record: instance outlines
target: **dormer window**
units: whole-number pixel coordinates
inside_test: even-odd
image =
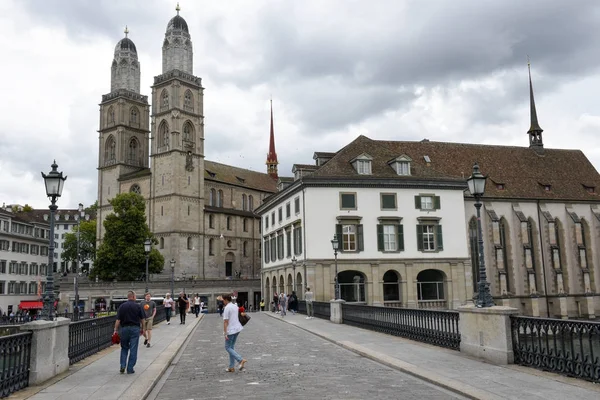
[[[372,157],[365,153],[364,153],[351,161],[357,173],[361,175],[371,175],[372,171]]]
[[[505,190],[505,184],[501,183],[497,183],[496,186],[497,189],[500,190]]]
[[[406,155],[402,155],[392,160],[388,163],[394,170],[399,176],[411,176],[411,169],[410,164],[412,159]]]
[[[583,185],[584,189],[589,193],[594,194],[595,192],[595,187],[593,186]]]

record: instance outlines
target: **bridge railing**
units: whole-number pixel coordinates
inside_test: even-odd
[[[511,323],[512,338],[515,364],[532,367],[594,382],[600,383],[600,323],[596,322],[515,316],[511,316]]]
[[[24,332],[0,337],[0,398],[8,397],[11,394],[28,386],[29,377],[32,337],[32,332]]]
[[[313,306],[314,316],[319,318],[326,319],[330,319],[331,314],[330,303],[328,302],[313,302]],[[303,314],[307,314],[306,307],[306,301],[302,301],[298,300],[298,313]]]

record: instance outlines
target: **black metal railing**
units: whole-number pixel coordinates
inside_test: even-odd
[[[511,323],[514,357],[515,364],[532,367],[594,382],[600,382],[600,323],[594,322],[511,316]]]
[[[4,398],[15,392],[28,386],[32,337],[32,332],[26,332],[0,337],[0,398]]]
[[[81,360],[106,348],[111,346],[112,342],[112,334],[116,319],[116,315],[99,318],[95,318],[72,322],[69,326],[69,359],[71,365]]]
[[[330,311],[330,307],[331,307],[329,302],[313,302],[313,306],[314,316],[320,318],[326,319],[330,319],[331,312]],[[306,314],[306,301],[302,301],[298,300],[298,313],[302,314]]]
[[[413,309],[405,309],[346,304],[342,304],[342,311],[343,323],[350,325],[383,333],[407,338],[412,340],[419,341],[442,347],[456,350],[460,350],[460,334],[458,325],[459,313],[455,311],[440,311]]]
[[[166,320],[166,315],[165,306],[161,305],[162,306],[157,306],[157,311],[155,316],[153,320],[153,324],[157,324],[165,320]]]

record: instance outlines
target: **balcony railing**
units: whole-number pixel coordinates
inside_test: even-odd
[[[0,398],[8,397],[11,394],[28,386],[30,366],[31,347],[32,339],[32,332],[26,332],[0,337]]]
[[[99,318],[95,318],[72,322],[69,326],[69,359],[71,365],[108,347],[110,347],[112,343],[111,339],[116,319],[116,315]]]

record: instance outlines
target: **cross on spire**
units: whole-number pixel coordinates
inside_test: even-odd
[[[125,36],[127,39],[129,31],[127,24],[124,30]]]
[[[177,2],[176,11],[177,11],[177,15],[179,15],[180,9],[181,9],[179,3],[180,2]]]

